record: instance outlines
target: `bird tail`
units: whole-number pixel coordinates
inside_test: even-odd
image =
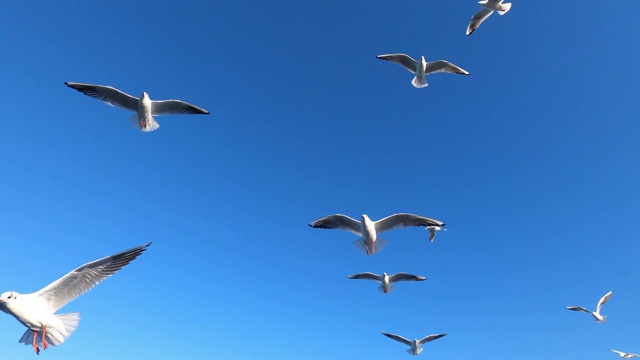
[[[79,313],[70,313],[55,315],[57,321],[53,324],[50,324],[46,331],[46,337],[48,344],[57,346],[63,343],[65,339],[69,337],[76,329],[80,320]],[[32,329],[27,329],[18,342],[27,345],[32,345],[34,337],[34,333]],[[38,331],[36,340],[37,344],[43,346],[42,337],[42,331]]]
[[[498,10],[499,15],[503,15],[507,13],[510,9],[512,4],[510,3],[503,3],[502,5],[501,3],[501,8],[502,9]]]
[[[415,350],[411,349],[405,350],[411,355],[418,355],[422,352],[423,348],[419,348],[414,351]]]
[[[389,286],[386,292],[385,291],[384,287],[382,286],[384,285],[381,285],[377,288],[379,292],[388,293],[394,290],[394,288],[390,283]]]
[[[143,132],[150,132],[155,130],[159,128],[160,126],[153,117],[149,117],[146,122],[140,120],[138,116],[138,114],[135,114],[129,118],[129,120],[134,127]]]
[[[387,240],[379,238],[371,245],[367,246],[367,245],[363,237],[361,237],[353,242],[353,245],[359,250],[368,254],[368,255],[372,255],[382,250],[387,244]]]
[[[428,86],[428,84],[425,77],[420,77],[416,76],[412,81],[413,86],[417,88],[423,88],[427,86]]]

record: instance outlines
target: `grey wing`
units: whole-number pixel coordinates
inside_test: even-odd
[[[476,13],[472,18],[468,26],[466,33],[467,36],[473,33],[481,24],[483,22],[493,13],[493,10],[487,9],[483,7],[483,8]]]
[[[433,219],[413,214],[403,213],[395,214],[382,219],[375,222],[375,228],[377,233],[381,233],[398,228],[413,226],[413,227],[422,226],[446,226],[443,222]]]
[[[336,214],[317,219],[308,225],[313,228],[332,229],[339,229],[349,231],[361,237],[361,226],[360,222],[356,220],[345,215],[340,214]]]
[[[602,307],[610,298],[613,293],[614,292],[610,291],[601,298],[598,303],[597,306],[596,312],[599,313]]]
[[[115,107],[119,107],[124,109],[137,112],[138,108],[138,99],[115,88],[108,86],[89,84],[70,82],[65,82],[65,85],[93,98],[97,99]]]
[[[370,272],[364,272],[366,273],[361,273],[348,276],[349,279],[359,279],[372,280],[380,282],[381,280],[381,276]]]
[[[589,313],[591,313],[592,312],[583,307],[575,306],[569,306],[565,308],[568,310],[577,311],[581,311]]]
[[[464,75],[469,75],[469,72],[447,61],[443,60],[440,60],[432,62],[426,64],[425,70],[425,74],[428,74],[440,72],[445,72]]]
[[[389,282],[393,282],[412,281],[423,281],[427,279],[426,277],[409,274],[400,272],[389,276]]]
[[[438,339],[447,335],[448,334],[436,334],[432,335],[429,335],[420,340],[419,341],[420,344],[425,344],[431,341]]]
[[[376,56],[376,58],[393,62],[397,64],[402,66],[411,72],[415,74],[415,71],[417,67],[417,61],[405,54],[386,54],[384,55],[380,55]]]
[[[151,101],[151,109],[152,115],[159,115],[182,114],[210,114],[207,110],[200,108],[180,100],[165,100],[161,101]]]
[[[89,290],[128,264],[141,254],[152,243],[150,243],[130,249],[83,265],[35,293],[39,297],[46,300],[52,312],[56,311],[68,303]]]
[[[409,340],[401,336],[393,334],[382,332],[380,332],[384,335],[392,339],[403,343],[410,346],[412,345],[412,342]]]

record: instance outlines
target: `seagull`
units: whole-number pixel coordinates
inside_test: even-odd
[[[394,289],[391,283],[395,282],[408,281],[423,281],[427,279],[426,277],[409,274],[400,272],[389,276],[387,273],[383,273],[383,276],[369,272],[360,273],[348,276],[349,279],[359,279],[372,280],[380,282],[382,284],[377,288],[384,293],[387,293]]]
[[[477,12],[472,18],[468,26],[466,33],[467,36],[473,33],[481,24],[484,21],[495,11],[498,11],[499,15],[503,15],[509,11],[511,7],[512,3],[503,3],[503,0],[483,0],[478,2],[478,3],[482,5],[482,9]]]
[[[381,332],[384,335],[390,338],[403,343],[412,347],[406,351],[412,355],[419,355],[423,349],[421,345],[425,344],[431,341],[438,339],[447,335],[448,334],[439,334],[429,335],[419,340],[415,339],[411,341],[401,336],[389,333]]]
[[[381,251],[387,243],[386,239],[378,238],[377,234],[399,228],[411,226],[438,226],[442,227],[446,224],[440,221],[413,214],[403,213],[398,213],[374,222],[366,215],[361,215],[361,222],[345,215],[340,214],[330,215],[316,220],[308,225],[313,228],[334,229],[342,229],[353,233],[361,237],[353,242],[356,247],[365,251],[367,255],[375,254],[376,251]]]
[[[600,323],[604,323],[607,317],[600,314],[601,309],[603,305],[607,302],[613,293],[613,291],[610,291],[602,297],[599,301],[595,312],[592,312],[583,307],[573,306],[569,306],[565,308],[573,311],[581,311],[589,313],[595,318],[596,322]]]
[[[640,355],[633,353],[626,353],[616,350],[608,350],[615,353],[616,353],[622,358],[632,358],[639,357]]]
[[[423,55],[419,61],[417,61],[405,54],[397,54],[376,55],[376,58],[393,62],[404,67],[411,72],[416,75],[412,81],[413,86],[417,88],[423,88],[429,85],[428,84],[424,76],[426,75],[438,72],[445,72],[465,75],[469,75],[469,72],[445,60],[439,60],[427,63]]]
[[[146,92],[143,91],[140,99],[134,97],[110,86],[97,85],[72,82],[65,82],[64,84],[86,95],[104,102],[112,106],[117,107],[136,112],[130,119],[133,125],[143,132],[148,132],[156,130],[160,126],[152,116],[159,115],[182,114],[209,114],[208,111],[180,100],[170,100],[152,101]]]
[[[35,293],[23,294],[12,291],[5,292],[0,295],[0,310],[15,317],[18,321],[28,328],[19,340],[19,343],[32,346],[36,354],[40,353],[39,344],[46,350],[50,344],[56,346],[60,345],[74,332],[80,320],[79,313],[54,314],[61,308],[112,275],[139,256],[152,243],[148,243],[129,250],[88,263],[76,269]]]
[[[436,225],[433,226],[428,226],[424,229],[429,231],[429,238],[430,242],[433,242],[435,238],[436,234],[436,231],[444,230],[444,231],[448,230]]]

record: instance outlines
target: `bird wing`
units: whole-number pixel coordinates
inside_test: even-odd
[[[307,225],[313,228],[332,229],[340,229],[344,230],[349,231],[361,237],[361,226],[360,222],[356,220],[345,215],[339,214],[335,214],[318,219]]]
[[[365,273],[361,273],[348,276],[349,279],[363,279],[368,280],[381,281],[381,276],[370,272],[363,272]]]
[[[614,350],[609,350],[609,351],[619,354],[621,356],[623,356],[627,353],[620,352],[622,351]]]
[[[382,219],[375,222],[375,229],[378,234],[398,228],[413,226],[444,226],[445,224],[437,220],[413,214],[403,213],[398,213],[400,214],[395,214]]]
[[[401,272],[389,276],[389,282],[393,282],[412,281],[423,281],[427,279],[426,277],[414,275],[406,273]]]
[[[376,58],[393,62],[397,64],[402,66],[411,72],[415,74],[417,66],[417,61],[405,54],[387,54],[381,55],[376,56]]]
[[[137,112],[138,108],[138,99],[115,88],[108,86],[89,84],[70,82],[65,82],[65,85],[93,98],[97,99],[115,107],[119,107],[124,109]]]
[[[421,344],[425,344],[431,341],[438,339],[447,335],[448,334],[436,334],[432,335],[429,335],[418,341],[420,345]]]
[[[575,306],[569,306],[565,308],[573,311],[581,311],[589,313],[591,313],[592,312],[583,307]]]
[[[601,298],[598,303],[596,310],[597,313],[600,313],[601,309],[601,308],[610,298],[613,292],[611,291],[610,291]]]
[[[152,243],[150,243],[130,249],[83,265],[35,293],[36,296],[46,301],[51,311],[54,312],[61,308],[68,303],[89,290],[128,264],[142,253]]]
[[[151,111],[152,115],[159,115],[182,114],[209,114],[208,111],[185,102],[180,100],[164,100],[160,101],[151,101]]]
[[[403,343],[410,346],[412,345],[412,342],[409,340],[401,336],[393,334],[382,332],[380,332],[384,335],[392,339]]]
[[[487,9],[483,7],[483,8],[476,13],[472,18],[470,22],[466,31],[467,36],[473,33],[481,24],[483,22],[493,13],[493,10]]]
[[[445,72],[464,75],[469,75],[469,72],[447,61],[443,60],[439,60],[427,63],[425,70],[425,74],[435,73],[440,72]]]

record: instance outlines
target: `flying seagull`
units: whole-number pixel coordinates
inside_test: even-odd
[[[380,275],[369,272],[365,272],[348,276],[349,279],[356,279],[373,280],[381,283],[381,285],[377,288],[384,293],[387,293],[393,290],[391,283],[397,282],[408,281],[423,281],[427,279],[426,277],[409,274],[400,272],[389,276],[386,272]]]
[[[397,54],[389,54],[375,56],[379,59],[390,61],[402,66],[411,72],[416,75],[412,81],[413,86],[417,88],[422,88],[428,86],[428,83],[426,82],[425,75],[440,72],[445,72],[464,75],[469,75],[469,72],[445,60],[439,60],[427,63],[423,55],[419,61],[417,61],[405,54]]]
[[[503,0],[483,0],[478,2],[478,3],[482,5],[482,9],[477,12],[472,18],[468,26],[466,33],[467,36],[473,33],[481,24],[484,21],[495,11],[498,11],[499,15],[503,15],[509,11],[511,7],[512,3],[503,3]]]
[[[159,115],[184,114],[209,114],[208,111],[180,100],[168,100],[152,101],[146,92],[143,91],[140,99],[134,97],[110,86],[97,85],[71,82],[65,82],[65,85],[78,91],[86,95],[104,102],[111,106],[118,107],[135,112],[137,113],[129,118],[133,125],[143,132],[149,132],[158,129],[160,125],[156,121],[152,116]]]
[[[622,358],[632,358],[639,357],[640,355],[633,353],[626,353],[616,350],[608,350],[615,353],[616,353]]]
[[[436,231],[444,230],[444,231],[448,230],[436,225],[433,226],[428,226],[424,229],[429,231],[429,238],[430,242],[433,242],[435,238],[436,234]]]
[[[21,294],[11,290],[0,295],[0,310],[11,315],[28,328],[18,342],[33,346],[35,353],[40,354],[39,344],[46,350],[51,345],[57,346],[61,344],[74,332],[80,320],[79,313],[54,314],[61,308],[112,275],[138,257],[151,243],[147,244],[85,264],[40,290],[34,293]]]
[[[399,228],[411,226],[417,227],[426,226],[438,226],[442,227],[446,224],[440,221],[413,214],[403,213],[399,213],[384,218],[375,222],[371,221],[367,215],[361,215],[361,222],[345,215],[337,214],[324,217],[316,220],[308,225],[313,228],[334,229],[342,229],[353,233],[361,237],[353,242],[356,247],[365,251],[367,255],[375,254],[377,251],[381,251],[387,243],[386,239],[378,238],[377,234]]]
[[[602,297],[599,301],[595,312],[592,312],[583,307],[573,306],[569,306],[565,308],[573,311],[582,311],[590,314],[595,318],[596,322],[601,323],[605,322],[607,317],[600,314],[601,309],[604,304],[608,301],[611,296],[613,292],[611,291]]]
[[[429,335],[419,340],[415,339],[412,341],[408,340],[408,339],[398,335],[382,332],[380,332],[384,335],[392,339],[405,344],[411,346],[411,349],[406,350],[408,354],[415,355],[419,355],[423,349],[421,345],[425,344],[431,341],[438,339],[447,335],[448,334],[439,334]]]

